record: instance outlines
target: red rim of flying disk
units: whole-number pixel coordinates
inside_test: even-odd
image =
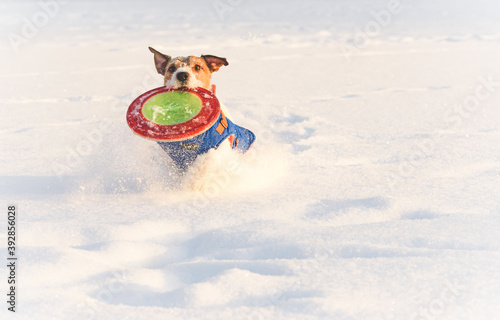
[[[220,114],[220,105],[218,100],[212,92],[201,87],[195,88],[184,88],[176,89],[163,87],[159,87],[143,93],[132,102],[127,111],[127,123],[134,133],[151,140],[160,141],[180,141],[192,138],[206,131],[215,124]],[[172,91],[180,91],[192,93],[198,96],[202,102],[202,107],[199,113],[193,118],[185,122],[173,125],[164,125],[155,123],[150,121],[143,115],[142,110],[144,103],[155,95]]]

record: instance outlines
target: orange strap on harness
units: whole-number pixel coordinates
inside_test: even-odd
[[[227,119],[222,111],[221,112],[221,118],[217,127],[216,126],[216,131],[220,134],[222,135],[224,132],[224,130],[228,128],[228,123]],[[233,149],[236,148],[239,142],[235,135],[233,134],[229,136],[228,139]]]
[[[239,142],[238,137],[237,139],[235,135],[230,135],[228,139],[232,147],[232,148],[236,148],[237,147]]]
[[[216,131],[220,134],[221,134],[225,131],[224,130],[228,128],[228,123],[226,118],[223,112],[221,110],[221,118],[219,123],[217,127],[216,126]]]

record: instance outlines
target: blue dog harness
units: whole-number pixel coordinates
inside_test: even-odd
[[[193,138],[181,141],[169,142],[157,142],[170,157],[180,169],[185,170],[196,160],[197,156],[205,153],[212,149],[216,149],[228,138],[232,148],[244,153],[249,150],[255,140],[255,135],[249,130],[234,124],[231,120],[227,119],[221,111],[218,119],[212,127],[203,133]]]

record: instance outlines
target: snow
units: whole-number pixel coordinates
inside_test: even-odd
[[[0,202],[5,211],[9,204],[18,205],[18,308],[15,315],[2,308],[3,319],[498,319],[500,288],[500,65],[500,5],[494,1],[451,0],[433,1],[320,1],[107,1],[5,0],[0,3],[1,46],[0,105],[3,120],[0,137]],[[133,134],[124,121],[126,108],[139,94],[161,85],[148,45],[172,56],[211,54],[227,58],[230,64],[213,75],[219,99],[229,108],[234,122],[252,130],[258,138],[254,149],[243,157],[224,149],[207,155],[183,182],[159,146]],[[0,220],[1,251],[7,253],[6,216]],[[0,268],[1,291],[7,293],[7,267]]]

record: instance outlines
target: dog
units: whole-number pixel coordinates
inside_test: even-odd
[[[221,104],[221,112],[215,124],[209,129],[196,137],[182,141],[164,142],[157,142],[161,147],[170,157],[179,169],[186,171],[197,158],[198,156],[206,153],[210,150],[219,148],[223,143],[227,143],[234,150],[244,153],[250,149],[255,140],[255,135],[249,130],[234,124],[229,118],[229,114],[226,107]],[[154,55],[154,61],[156,70],[164,79],[164,87],[176,89],[201,87],[215,94],[215,87],[211,82],[211,75],[222,67],[228,65],[228,61],[224,58],[211,55],[180,57],[173,58],[150,47],[148,48]]]

